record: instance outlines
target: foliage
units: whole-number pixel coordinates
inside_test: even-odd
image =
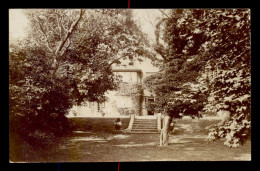
[[[229,113],[229,117],[228,117],[220,123],[211,127],[210,129],[209,140],[213,140],[221,138],[225,139],[224,144],[230,147],[236,147],[243,143],[251,137],[251,74],[250,45],[250,15],[249,10],[243,9],[238,10],[224,10],[218,17],[217,23],[218,27],[217,34],[212,37],[212,42],[216,44],[209,48],[208,52],[215,55],[210,55],[209,58],[211,58],[210,63],[213,69],[218,69],[218,72],[214,79],[210,80],[210,87],[212,87],[211,94],[217,106],[217,111],[226,111]]]
[[[161,57],[156,59],[157,58],[151,60],[157,60],[157,62],[161,62],[161,72],[149,77],[144,80],[146,87],[154,93],[156,98],[156,112],[163,112],[175,118],[180,118],[186,115],[193,117],[200,117],[199,111],[201,111],[203,107],[203,102],[206,96],[198,87],[194,87],[194,82],[197,83],[196,78],[199,74],[198,72],[201,66],[196,64],[200,62],[196,59],[199,53],[199,49],[207,38],[202,34],[196,33],[195,26],[199,24],[196,19],[196,17],[191,10],[185,10],[181,11],[177,10],[172,10],[167,18],[163,18],[156,26],[157,30],[156,31],[157,43],[154,49]],[[193,59],[192,62],[187,59]]]
[[[226,111],[231,115],[226,120],[209,128],[209,140],[214,140],[220,138],[225,138],[226,140],[224,144],[230,147],[236,147],[250,137],[251,123],[251,102],[250,55],[250,18],[249,10],[245,9],[208,9],[204,10],[190,9],[180,9],[176,10],[172,10],[158,23],[156,32],[157,38],[157,44],[154,49],[162,56],[157,61],[161,62],[162,72],[145,80],[147,86],[155,92],[156,98],[158,104],[157,108],[161,111],[166,111],[168,115],[176,117],[181,116],[177,113],[182,113],[186,115],[199,116],[199,111],[209,111],[213,112]],[[217,74],[210,78],[208,76],[207,65]]]
[[[119,108],[117,109],[119,113],[124,115],[128,115],[132,113],[134,113],[140,115],[141,115],[142,110],[143,94],[143,89],[141,84],[134,83],[128,82],[121,82],[118,84],[118,88],[115,94],[117,97],[117,95],[122,96],[126,96],[130,97],[133,105],[132,107],[125,107]]]
[[[48,144],[53,137],[58,137],[63,135],[69,131],[69,123],[67,119],[64,115],[72,105],[71,97],[69,99],[71,89],[59,78],[49,78],[50,72],[47,68],[47,61],[41,49],[35,48],[27,50],[25,47],[17,47],[14,49],[10,49],[9,58],[9,107],[11,131],[15,132],[35,147]],[[44,136],[47,132],[49,135]]]
[[[96,101],[101,102],[105,100],[104,95],[106,91],[115,89],[118,79],[112,74],[111,67],[114,64],[120,64],[122,60],[130,60],[139,59],[145,50],[146,42],[138,27],[132,19],[132,12],[129,10],[84,10],[39,9],[35,10],[27,10],[26,13],[31,25],[31,29],[28,38],[18,43],[11,42],[9,53],[9,101],[11,130],[20,134],[26,139],[41,139],[38,143],[43,143],[42,134],[47,133],[52,134],[56,137],[66,134],[69,130],[69,122],[65,116],[73,105],[78,105],[85,101]],[[37,141],[31,140],[32,144]]]

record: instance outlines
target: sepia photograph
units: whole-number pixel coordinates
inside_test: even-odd
[[[210,9],[185,8],[163,9],[59,9],[50,8],[46,9],[9,9],[9,163],[94,162],[134,162],[175,161],[251,161],[251,11],[247,8],[229,8]]]

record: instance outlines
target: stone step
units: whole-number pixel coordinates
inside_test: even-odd
[[[157,127],[157,125],[155,124],[133,124],[133,126],[146,126]]]
[[[134,130],[130,132],[133,133],[158,133],[157,129],[156,131],[140,131]]]
[[[154,128],[132,128],[132,130],[157,130],[157,127],[156,129]]]
[[[142,132],[132,131],[128,133],[137,134],[158,134],[160,132]]]
[[[147,130],[145,129],[150,130],[152,129],[157,130],[157,127],[145,127],[141,128],[139,127],[137,128],[132,128],[132,130],[135,129],[136,130],[140,130],[138,129],[143,130]]]
[[[133,122],[142,123],[157,123],[157,121],[135,121]]]
[[[156,126],[158,124],[152,123],[133,123],[133,125],[149,125]]]
[[[140,119],[139,119],[135,119],[134,121],[138,121],[149,122],[155,122],[158,121],[154,119],[152,120]]]
[[[131,134],[158,134],[160,132],[128,132]]]
[[[133,125],[133,127],[137,127],[137,128],[141,127],[145,127],[146,129],[146,127],[153,128],[157,128],[157,125],[151,126],[153,125]]]
[[[133,119],[136,121],[151,121],[149,122],[153,121],[157,121],[157,119]]]
[[[157,131],[157,129],[152,128],[150,129],[146,128],[144,129],[133,129],[130,131]]]
[[[137,127],[157,127],[157,125],[150,125],[146,124],[148,125],[143,124],[137,125],[138,124],[133,124],[133,128],[134,126]]]
[[[138,122],[134,121],[134,123],[149,124],[157,124],[157,122]]]
[[[134,122],[133,124],[138,125],[157,125],[157,123],[138,123]]]
[[[138,127],[157,127],[157,125],[152,125],[146,124],[148,125],[144,124],[133,124],[133,126]]]
[[[155,119],[135,119],[133,124],[132,131],[131,129],[130,133],[143,134],[153,134],[158,133],[157,126],[157,120]]]

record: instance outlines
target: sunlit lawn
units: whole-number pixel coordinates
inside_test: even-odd
[[[91,162],[140,161],[218,161],[223,160],[227,161],[234,160],[250,160],[251,152],[251,142],[249,141],[244,145],[237,148],[229,148],[223,145],[223,141],[220,141],[208,143],[206,141],[207,132],[204,128],[212,123],[218,121],[200,120],[181,120],[177,121],[176,131],[170,136],[170,143],[168,147],[159,147],[159,134],[124,134],[120,132],[111,131],[102,131],[102,127],[97,126],[97,123],[104,122],[99,119],[92,118],[90,119],[84,119],[85,122],[94,126],[86,127],[74,127],[74,131],[72,135],[64,138],[61,142],[48,149],[40,153],[34,151],[31,156],[28,156],[20,160],[35,162]],[[82,120],[75,120],[72,122],[77,123],[84,121]],[[125,122],[124,127],[127,127],[127,120],[122,122]],[[105,129],[109,130],[109,126]]]

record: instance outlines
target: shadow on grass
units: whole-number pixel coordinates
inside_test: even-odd
[[[18,157],[18,161],[43,162],[113,162],[136,161],[205,161],[250,160],[251,148],[251,141],[237,148],[229,148],[223,145],[223,141],[208,143],[205,141],[207,134],[207,130],[204,128],[217,121],[197,120],[196,122],[193,120],[177,120],[176,131],[170,135],[169,147],[159,147],[159,134],[123,134],[122,132],[114,130],[113,119],[108,120],[91,118],[87,119],[85,118],[71,121],[74,125],[72,134],[63,138],[61,142],[53,145],[53,147],[43,152],[33,151],[25,146],[22,146],[24,154]],[[123,128],[127,128],[129,120],[123,120]]]

